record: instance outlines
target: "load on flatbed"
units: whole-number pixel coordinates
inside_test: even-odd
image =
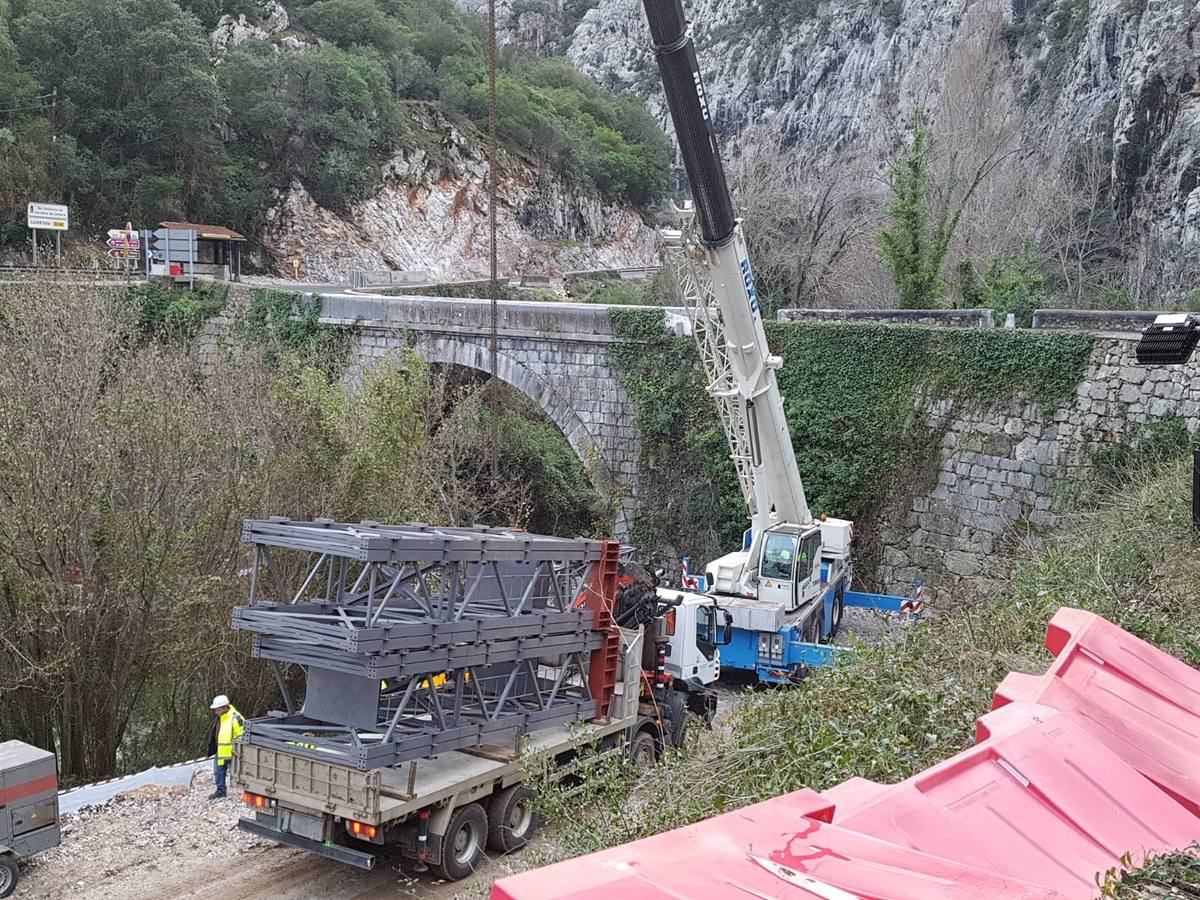
[[[366,869],[374,866],[376,850],[385,843],[452,880],[472,872],[486,846],[503,853],[522,847],[537,826],[531,793],[523,784],[522,753],[536,753],[564,763],[586,745],[614,748],[624,743],[637,763],[651,763],[664,746],[681,743],[692,721],[711,721],[716,696],[706,685],[719,674],[718,644],[729,637],[712,599],[661,601],[649,574],[623,560],[617,542],[545,537],[509,529],[299,522],[280,518],[247,522],[242,536],[252,549],[250,605],[234,610],[233,627],[255,633],[253,653],[258,659],[304,665],[308,683],[302,704],[293,699],[278,671],[285,710],[250,721],[235,748],[232,777],[255,815],[239,822],[241,829]],[[673,628],[679,611],[691,629]]]

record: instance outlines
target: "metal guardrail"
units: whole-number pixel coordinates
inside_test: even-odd
[[[382,271],[356,271],[351,274],[351,288],[413,286],[431,285],[438,283],[431,280],[428,270],[384,270]]]
[[[0,279],[7,275],[26,278],[30,280],[60,280],[64,278],[96,278],[121,279],[126,281],[141,280],[144,276],[142,272],[116,268],[90,267],[59,267],[0,264]]]

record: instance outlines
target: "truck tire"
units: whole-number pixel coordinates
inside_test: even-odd
[[[631,740],[629,746],[629,759],[635,769],[640,770],[648,770],[656,764],[658,755],[657,748],[657,743],[653,735],[646,731],[640,731]]]
[[[832,604],[831,617],[828,640],[832,642],[839,632],[843,617],[844,611],[844,593],[840,588],[836,593]]]
[[[15,891],[19,878],[19,870],[16,860],[12,855],[0,855],[0,898],[7,898]]]
[[[702,722],[701,717],[689,710],[684,716],[680,724],[676,746],[686,752],[693,749]]]
[[[488,848],[500,853],[509,853],[520,849],[526,845],[538,828],[540,818],[535,807],[535,793],[522,785],[514,785],[497,793],[492,799],[488,808]]]
[[[481,861],[488,834],[488,822],[486,813],[478,803],[470,803],[455,810],[451,817],[442,841],[441,861],[434,868],[440,876],[449,881],[458,881],[473,873]]]

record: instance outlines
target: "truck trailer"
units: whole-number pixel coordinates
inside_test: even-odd
[[[57,788],[57,767],[55,754],[15,740],[0,742],[0,898],[9,897],[16,889],[19,878],[18,860],[57,846],[60,842]]]

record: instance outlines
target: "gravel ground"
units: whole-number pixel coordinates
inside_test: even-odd
[[[206,800],[213,787],[208,772],[198,775],[191,787],[143,787],[101,806],[64,817],[62,845],[26,861],[16,897],[55,900],[165,900],[169,898],[195,898],[303,900],[310,898],[445,898],[485,896],[492,880],[521,866],[518,857],[489,864],[473,878],[454,884],[406,874],[395,860],[382,860],[370,873],[287,848],[237,830],[236,821],[246,810],[239,799]]]

